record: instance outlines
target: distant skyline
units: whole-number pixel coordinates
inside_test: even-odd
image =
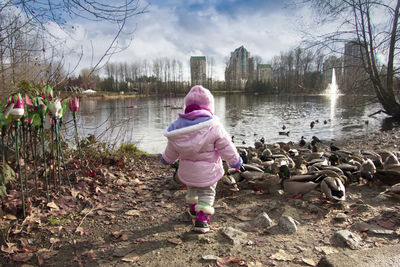
[[[133,39],[128,48],[112,56],[110,62],[124,62],[131,63],[146,59],[151,60],[164,57],[180,60],[184,66],[184,80],[190,80],[189,62],[191,56],[200,56],[213,57],[215,64],[215,79],[224,80],[225,61],[230,57],[230,53],[242,45],[254,56],[261,56],[263,63],[270,63],[272,58],[300,44],[300,35],[297,28],[303,11],[287,7],[289,1],[257,0],[152,0],[146,1],[140,0],[141,7],[148,5],[147,12],[131,19],[125,29],[132,32],[132,34],[124,34],[119,40],[119,44],[126,45]],[[67,61],[71,69],[77,61],[77,56],[82,47],[84,54],[78,69],[89,67],[97,62],[112,40],[113,34],[111,26],[100,22],[74,21],[68,23],[74,27],[66,41],[67,46],[77,53],[68,54]]]

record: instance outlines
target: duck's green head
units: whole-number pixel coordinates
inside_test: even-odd
[[[338,165],[340,160],[338,155],[334,154],[333,154],[329,156],[329,162],[330,162],[332,166]]]
[[[282,179],[289,179],[290,177],[290,171],[288,166],[286,165],[282,165],[281,167],[280,165],[279,177]]]

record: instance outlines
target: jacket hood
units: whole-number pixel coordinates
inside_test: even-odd
[[[208,120],[201,122],[197,124],[181,128],[170,131],[166,131],[164,134],[169,140],[173,142],[175,147],[182,151],[185,151],[185,153],[191,153],[200,151],[203,146],[208,143],[208,138],[211,128],[219,123],[218,118],[214,117]]]
[[[191,88],[191,89],[185,97],[184,102],[185,100],[185,106],[187,107],[192,105],[196,105],[200,107],[201,108],[208,110],[212,113],[214,113],[214,98],[211,92],[207,89],[200,85],[197,85]]]

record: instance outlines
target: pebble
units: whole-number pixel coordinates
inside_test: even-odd
[[[360,244],[361,240],[357,235],[348,230],[342,230],[335,232],[331,239],[332,246],[333,245],[340,247],[348,247],[354,250],[360,248]]]
[[[279,225],[279,227],[283,232],[292,234],[297,232],[297,228],[295,220],[292,217],[288,216],[284,216],[280,217],[278,225]]]
[[[264,228],[268,228],[272,226],[273,221],[270,218],[267,213],[263,212],[264,213],[259,214],[255,219],[253,223],[254,223],[254,225]]]

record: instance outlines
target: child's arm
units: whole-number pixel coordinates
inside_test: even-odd
[[[236,148],[232,142],[231,139],[228,134],[223,127],[220,127],[219,131],[219,135],[215,143],[215,146],[221,156],[228,164],[231,168],[238,168],[242,165],[243,161],[238,153]]]
[[[167,146],[161,158],[162,163],[166,165],[169,165],[173,163],[178,159],[179,155],[178,153],[171,144],[169,141],[167,144]]]

